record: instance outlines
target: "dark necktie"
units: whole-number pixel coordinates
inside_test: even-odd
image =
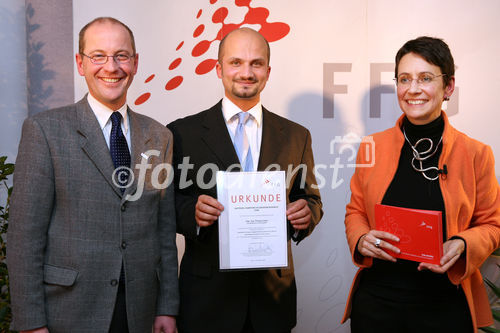
[[[110,137],[110,151],[113,162],[115,169],[119,168],[119,172],[115,172],[115,179],[120,188],[123,193],[128,183],[129,175],[129,169],[131,161],[130,153],[128,147],[126,139],[122,131],[121,126],[121,122],[122,116],[118,111],[114,111],[111,116],[112,127]],[[125,168],[121,168],[119,167],[127,167]]]
[[[122,195],[128,183],[129,175],[129,170],[131,159],[126,139],[121,128],[121,123],[122,115],[118,112],[114,111],[110,117],[112,124],[110,136],[110,151],[115,169],[120,168],[120,171],[114,173],[114,181],[119,185]],[[115,306],[119,311],[113,315],[112,326],[121,327],[127,319],[126,311],[125,286],[125,278],[123,262],[122,260],[119,282],[119,287],[117,299]],[[113,329],[112,332],[118,331],[123,332],[129,332],[126,323],[124,328]]]

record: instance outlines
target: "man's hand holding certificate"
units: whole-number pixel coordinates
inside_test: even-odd
[[[225,207],[219,218],[219,247],[220,269],[258,269],[276,267],[286,267],[288,263],[287,242],[286,195],[285,171],[255,172],[226,172],[218,171],[217,176],[217,189],[218,201]]]

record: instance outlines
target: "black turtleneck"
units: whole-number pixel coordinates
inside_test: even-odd
[[[422,173],[415,170],[412,166],[413,151],[408,141],[420,152],[424,152],[430,148],[428,140],[422,141],[419,145],[415,147],[416,142],[423,138],[430,138],[433,143],[432,149],[428,154],[424,154],[423,157],[430,155],[435,150],[437,145],[437,150],[434,155],[423,162],[423,168],[434,167],[438,167],[438,163],[442,148],[442,144],[441,139],[444,128],[444,121],[442,115],[430,123],[423,125],[414,125],[405,117],[402,123],[401,129],[406,135],[407,139],[402,149],[396,173],[382,200],[382,204],[407,208],[442,211],[444,220],[445,208],[439,183],[439,179],[433,180],[428,180]],[[436,170],[431,170],[425,173],[430,178],[434,178],[438,175]],[[443,223],[443,239],[446,239],[445,223]],[[413,164],[419,168],[419,162],[415,160]]]
[[[414,146],[420,138],[430,138],[433,143],[431,154],[439,143],[439,145],[435,154],[424,162],[423,168],[431,166],[437,167],[442,148],[440,141],[444,128],[444,120],[441,116],[430,123],[423,125],[415,125],[404,118],[401,128],[408,138],[402,148],[397,170],[394,177],[383,198],[381,204],[409,208],[441,211],[443,215],[443,239],[446,240],[445,208],[439,183],[439,179],[429,180],[424,177],[421,172],[416,171],[412,166],[413,151],[408,141]],[[372,292],[385,297],[402,300],[412,300],[427,299],[432,297],[446,296],[447,290],[451,292],[457,289],[450,282],[445,274],[438,274],[428,271],[419,272],[417,268],[420,263],[399,259],[394,263],[378,259],[374,259],[372,267],[364,271],[362,283],[370,285]],[[429,142],[418,144],[417,151],[422,152],[429,149]],[[425,174],[432,178],[438,175],[436,171],[430,171]],[[418,163],[414,160],[414,165],[419,167]]]

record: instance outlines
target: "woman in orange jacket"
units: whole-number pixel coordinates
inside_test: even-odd
[[[396,55],[395,77],[399,105],[404,113],[394,127],[372,136],[375,147],[375,163],[373,167],[358,167],[351,180],[351,199],[346,208],[345,222],[347,238],[354,264],[359,267],[350,291],[343,322],[350,318],[352,333],[386,332],[476,332],[478,327],[487,326],[493,323],[487,296],[479,269],[482,263],[500,244],[500,187],[495,177],[494,157],[490,147],[469,137],[452,127],[442,109],[442,102],[450,98],[455,87],[454,62],[447,44],[439,38],[420,37],[406,42]],[[397,235],[375,229],[375,204],[381,204],[416,209],[441,211],[443,219],[443,254],[439,265],[398,259],[390,255],[386,249],[399,253]],[[370,159],[360,148],[357,159],[359,163]]]

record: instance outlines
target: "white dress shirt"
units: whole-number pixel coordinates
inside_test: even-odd
[[[257,171],[260,152],[262,133],[262,106],[259,101],[254,107],[247,111],[251,115],[245,124],[245,130],[249,144],[249,148],[252,154],[253,170]],[[243,111],[225,96],[222,101],[222,112],[229,133],[234,146],[234,138],[239,118],[234,116]],[[200,226],[196,225],[196,232],[198,236],[200,231]]]
[[[117,110],[113,110],[102,104],[89,93],[87,97],[88,102],[99,123],[106,141],[108,148],[110,148],[110,136],[111,132],[112,124],[110,119],[111,115],[114,111],[118,111],[122,115],[122,119],[121,124],[122,131],[126,139],[129,150],[131,152],[130,140],[129,121],[126,103],[121,107]]]
[[[253,107],[247,111],[251,116],[245,125],[245,129],[249,143],[249,146],[251,150],[253,163],[253,170],[257,171],[258,162],[260,153],[262,134],[262,105],[260,101]],[[242,111],[235,104],[225,97],[224,96],[222,103],[222,112],[232,141],[234,146],[234,138],[239,118],[234,116]],[[298,237],[299,230],[295,230],[294,237]],[[199,226],[197,226],[197,234],[199,234]]]
[[[252,154],[253,170],[257,171],[260,153],[262,134],[262,106],[260,100],[256,105],[246,112],[247,112],[251,115],[245,124],[245,130],[249,144],[249,148]],[[222,111],[230,137],[234,146],[234,138],[238,122],[238,117],[236,115],[243,111],[225,96],[222,102]]]

